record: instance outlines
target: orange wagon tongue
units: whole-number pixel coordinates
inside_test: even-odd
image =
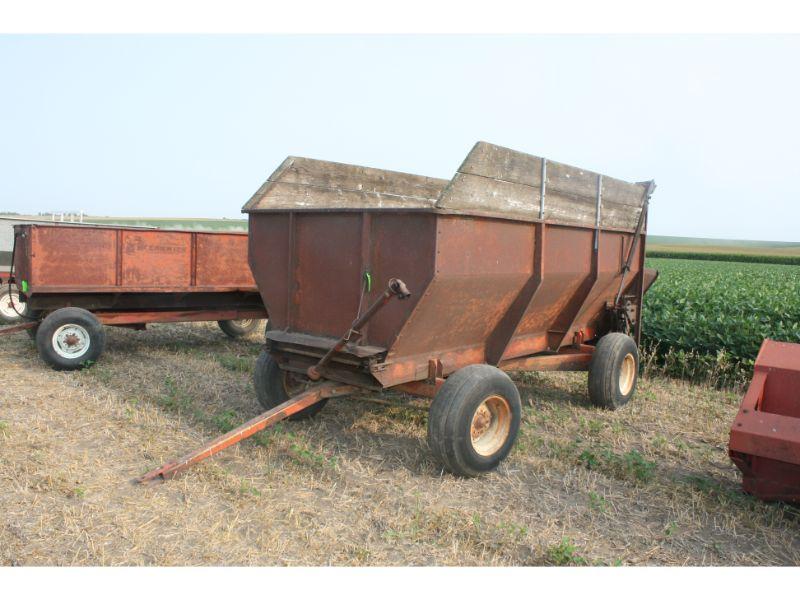
[[[172,478],[182,471],[249,437],[271,425],[289,417],[294,414],[324,399],[348,394],[356,390],[355,386],[343,385],[332,382],[325,382],[307,390],[279,405],[248,421],[239,427],[216,438],[208,443],[177,460],[168,462],[160,467],[137,478],[133,482],[144,484]]]

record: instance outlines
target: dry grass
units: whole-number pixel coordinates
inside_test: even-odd
[[[0,564],[47,565],[196,565],[217,564],[348,565],[711,564],[800,564],[800,524],[796,507],[763,504],[740,493],[739,475],[726,456],[727,431],[740,399],[737,394],[655,377],[643,381],[635,402],[616,414],[588,407],[583,374],[525,375],[516,378],[527,405],[519,444],[499,471],[478,479],[460,479],[442,473],[426,451],[426,403],[399,395],[373,396],[390,404],[337,398],[312,422],[285,423],[198,466],[177,480],[147,488],[130,484],[134,477],[258,413],[249,373],[259,348],[259,335],[243,342],[229,342],[212,324],[156,326],[146,332],[109,329],[108,351],[94,367],[81,373],[56,373],[43,366],[24,333],[3,339],[0,419]]]

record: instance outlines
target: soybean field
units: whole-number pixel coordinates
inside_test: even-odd
[[[728,384],[749,379],[755,357],[764,338],[800,343],[800,266],[791,265],[662,258],[648,258],[647,265],[660,271],[659,278],[645,296],[643,341],[650,359],[666,369],[669,374],[693,378],[714,378],[717,383]]]

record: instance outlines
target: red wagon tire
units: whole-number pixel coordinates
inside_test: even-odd
[[[301,375],[282,370],[267,351],[262,350],[256,362],[253,379],[258,402],[265,410],[269,410],[288,400],[291,396],[301,392],[311,381]],[[328,400],[322,400],[290,416],[288,420],[301,420],[313,417],[322,409]]]
[[[634,340],[628,335],[616,332],[607,334],[600,339],[596,346],[589,368],[588,384],[590,401],[596,406],[611,410],[620,408],[629,402],[635,392],[638,377],[639,359],[638,349]]]
[[[519,431],[522,409],[518,390],[506,373],[490,365],[478,364],[465,367],[450,376],[438,391],[431,405],[428,424],[428,443],[432,452],[448,471],[457,475],[472,477],[495,469],[511,450]]]
[[[76,307],[60,308],[49,314],[36,329],[36,343],[40,357],[53,368],[59,370],[72,370],[84,368],[94,363],[103,352],[105,345],[105,333],[102,325],[92,312]]]

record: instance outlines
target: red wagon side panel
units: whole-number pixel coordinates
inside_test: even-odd
[[[25,229],[29,231],[30,271],[26,274],[33,293],[35,285],[43,289],[62,288],[71,289],[80,288],[102,288],[111,287],[116,284],[117,251],[115,231],[106,229],[77,228],[53,226],[32,226]]]
[[[143,230],[120,227],[98,227],[50,225],[20,225],[17,237],[16,279],[26,279],[29,289],[28,296],[34,297],[38,294],[103,293],[174,293],[239,291],[256,292],[256,286],[247,264],[247,235],[243,233],[214,233],[161,230]]]

